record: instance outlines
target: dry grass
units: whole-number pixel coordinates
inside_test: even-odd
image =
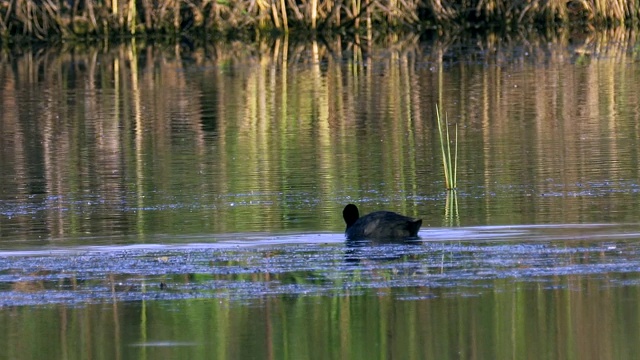
[[[83,0],[5,0],[0,7],[0,31],[4,37],[23,36],[44,39],[52,36],[62,38],[120,35],[157,34],[167,35],[185,32],[278,31],[282,32],[299,31],[350,31],[379,29],[421,29],[427,27],[449,26],[458,27],[514,27],[526,24],[577,24],[589,26],[609,26],[637,22],[640,12],[640,4],[636,1],[610,0],[552,0],[544,2],[493,0],[456,1],[444,2],[437,0],[245,0],[238,1],[222,0],[123,0],[102,1]]]

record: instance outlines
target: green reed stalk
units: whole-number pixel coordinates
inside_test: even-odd
[[[454,155],[453,161],[452,162],[451,144],[447,121],[445,112],[445,119],[444,126],[446,133],[446,147],[445,145],[445,141],[443,137],[443,130],[442,117],[438,106],[436,103],[436,112],[442,156],[442,160],[445,179],[445,186],[447,190],[455,190],[457,186],[457,158],[458,148],[457,144],[458,140],[458,134],[457,123],[455,128]]]

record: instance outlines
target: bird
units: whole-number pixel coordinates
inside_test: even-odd
[[[345,236],[349,240],[397,240],[418,239],[417,234],[422,224],[422,219],[408,217],[391,211],[376,211],[360,217],[358,207],[353,204],[347,204],[343,211],[343,217],[346,224]]]

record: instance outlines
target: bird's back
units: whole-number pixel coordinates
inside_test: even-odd
[[[360,218],[350,227],[346,231],[347,238],[352,240],[367,239],[375,240],[376,239],[389,239],[387,240],[418,238],[417,234],[422,224],[422,220],[409,217],[392,212],[386,211],[378,211],[366,215]]]

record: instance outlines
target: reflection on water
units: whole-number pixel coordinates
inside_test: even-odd
[[[621,225],[577,225],[444,228],[423,231],[421,235],[434,239],[419,243],[373,244],[352,248],[337,234],[314,235],[254,236],[243,241],[221,238],[219,242],[146,245],[98,246],[77,246],[4,252],[0,258],[0,325],[7,336],[0,340],[10,359],[39,357],[84,358],[87,353],[99,353],[108,358],[131,357],[187,356],[194,358],[242,358],[269,357],[298,359],[313,354],[321,358],[472,358],[539,358],[541,353],[554,357],[583,357],[614,358],[637,353],[640,318],[637,303],[640,299],[640,228],[637,224]]]
[[[172,240],[172,244],[139,244],[107,245],[110,239],[103,240],[106,245],[52,246],[35,246],[29,249],[6,250],[0,253],[0,287],[4,293],[0,300],[0,306],[14,306],[48,304],[79,304],[110,301],[166,300],[192,298],[222,298],[230,300],[250,300],[266,296],[319,295],[343,296],[346,289],[359,291],[365,288],[405,288],[415,297],[429,297],[434,288],[451,288],[451,293],[483,291],[487,280],[512,278],[516,281],[546,282],[548,276],[601,275],[619,274],[637,271],[635,242],[640,236],[640,228],[636,225],[579,225],[443,228],[420,231],[421,240],[382,243],[345,241],[341,234],[255,235],[211,239],[207,242],[195,242],[203,238],[184,237]]]
[[[438,226],[449,223],[442,216],[446,209],[434,112],[437,101],[460,128],[459,219],[460,225],[616,222],[635,221],[638,203],[638,63],[632,49],[634,33],[612,31],[587,38],[590,55],[561,39],[499,42],[490,39],[473,45],[442,40],[422,44],[415,38],[368,48],[338,42],[291,44],[283,41],[250,45],[232,43],[194,50],[125,45],[106,50],[49,50],[35,55],[0,58],[2,117],[0,124],[0,237],[16,239],[63,239],[93,235],[138,235],[141,242],[150,234],[317,231],[341,231],[340,209],[348,202],[358,202],[365,212],[384,208],[426,219],[425,225]]]
[[[570,277],[558,282],[558,288],[543,290],[539,284],[520,283],[513,291],[505,291],[500,287],[468,296],[439,296],[436,290],[432,298],[392,300],[400,290],[364,290],[362,294],[337,297],[313,297],[265,298],[239,306],[224,299],[139,302],[65,307],[22,308],[0,312],[0,321],[14,336],[0,338],[7,357],[12,359],[51,358],[81,359],[90,354],[99,354],[105,358],[187,358],[198,359],[223,358],[339,358],[360,359],[383,358],[426,358],[448,359],[471,358],[593,358],[604,359],[633,358],[637,352],[640,316],[637,304],[640,295],[636,290],[624,287],[609,287],[604,279],[579,279]],[[38,325],[59,320],[66,325],[61,329],[50,329],[49,339],[34,334],[44,332]],[[16,347],[5,347],[9,340]]]

